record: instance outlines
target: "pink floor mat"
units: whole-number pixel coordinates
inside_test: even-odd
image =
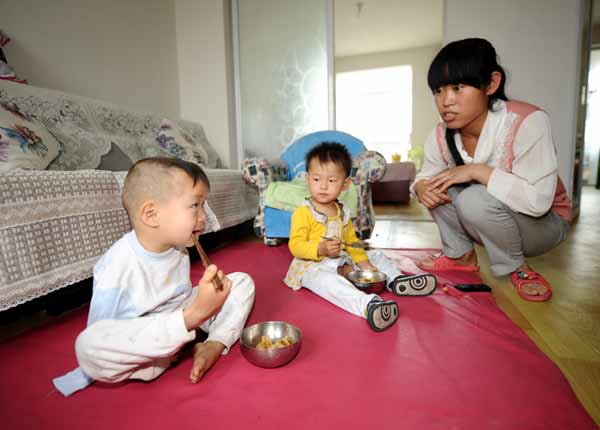
[[[286,320],[300,327],[303,333],[303,346],[296,359],[286,366],[276,369],[258,369],[242,358],[238,344],[195,386],[187,381],[192,358],[188,355],[157,380],[149,383],[129,382],[113,386],[98,383],[66,399],[53,389],[51,379],[77,366],[72,343],[85,325],[87,309],[71,312],[57,321],[0,345],[0,424],[3,429],[283,429],[570,429],[596,429],[559,370],[498,308],[490,294],[482,293],[457,296],[438,291],[426,298],[398,298],[386,292],[383,297],[397,300],[400,312],[399,324],[379,335],[370,330],[365,320],[347,314],[307,291],[293,292],[281,282],[291,258],[287,247],[270,248],[258,243],[236,243],[211,253],[212,260],[226,270],[250,272],[256,283],[256,299],[249,323],[267,320]],[[411,259],[420,256],[418,251],[388,251],[406,271],[416,271]],[[440,274],[442,282],[471,282],[479,280],[475,274]],[[197,263],[192,272],[193,281],[198,279],[202,270]]]

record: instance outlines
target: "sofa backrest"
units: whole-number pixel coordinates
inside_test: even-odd
[[[315,146],[323,142],[334,142],[339,143],[345,146],[354,158],[363,153],[366,149],[362,141],[347,133],[333,130],[328,130],[310,133],[300,138],[285,149],[280,158],[287,164],[288,170],[288,180],[294,179],[300,174],[306,171],[305,156]]]
[[[101,157],[109,152],[112,144],[116,144],[133,162],[146,157],[166,154],[158,144],[157,139],[161,125],[166,118],[160,115],[140,112],[106,102],[65,93],[58,91],[0,80],[0,102],[41,122],[56,138],[61,144],[61,153],[47,168],[55,170],[70,170],[95,169],[100,163]],[[188,121],[170,119],[193,140],[193,145],[200,145],[207,157],[205,168],[219,168],[223,166],[217,153],[207,140],[201,125]]]

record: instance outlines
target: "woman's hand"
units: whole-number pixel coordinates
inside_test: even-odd
[[[475,163],[471,164],[459,166],[447,170],[431,178],[427,187],[430,191],[435,190],[445,194],[448,188],[453,185],[466,183],[474,181],[484,185],[487,185],[490,176],[494,169],[485,164],[479,163]]]
[[[439,206],[450,202],[451,200],[447,194],[436,189],[430,189],[431,180],[420,180],[415,186],[415,191],[417,195],[418,201],[430,209],[433,209]]]

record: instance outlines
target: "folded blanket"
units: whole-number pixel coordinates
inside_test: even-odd
[[[276,181],[269,184],[265,198],[265,205],[277,209],[285,210],[291,212],[301,205],[309,193],[305,178],[289,181]],[[350,183],[348,189],[341,193],[339,199],[350,212],[351,217],[355,217],[357,213],[358,201],[358,193],[353,183]]]

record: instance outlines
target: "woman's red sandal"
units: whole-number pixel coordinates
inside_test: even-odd
[[[479,265],[461,265],[454,259],[452,259],[444,255],[440,255],[438,256],[434,256],[433,265],[430,267],[424,267],[419,262],[418,266],[420,269],[431,272],[438,271],[449,271],[472,272],[479,272]]]
[[[545,278],[537,272],[531,270],[527,271],[517,270],[511,274],[511,280],[519,296],[525,300],[529,301],[540,302],[549,300],[553,293],[553,289]],[[523,285],[530,284],[544,285],[547,289],[545,293],[537,295],[526,294],[523,290]]]

